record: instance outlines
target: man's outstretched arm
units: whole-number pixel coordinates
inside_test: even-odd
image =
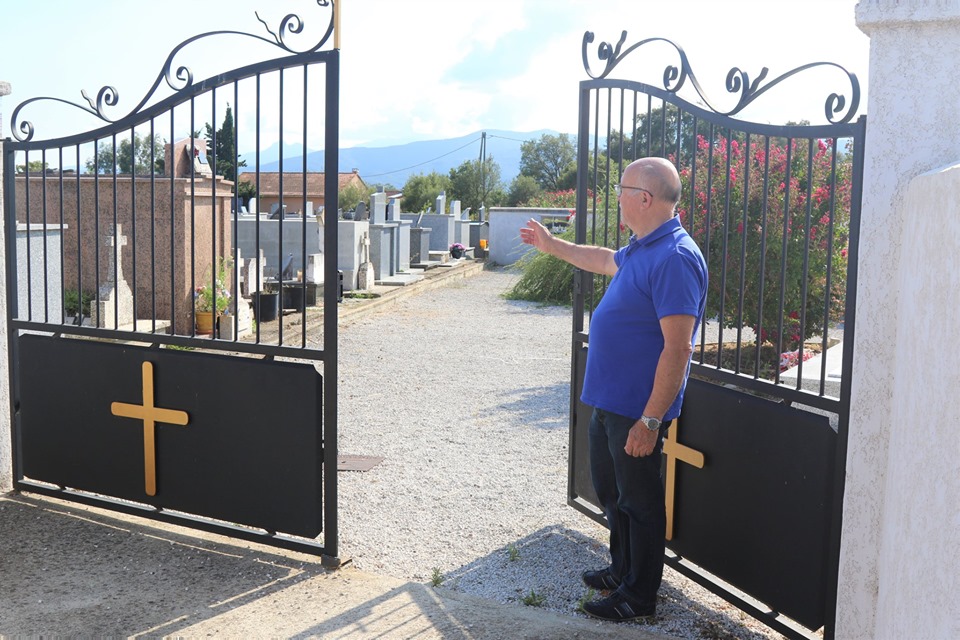
[[[589,272],[612,276],[616,273],[617,267],[614,257],[614,251],[608,248],[589,245],[581,245],[569,242],[554,235],[536,220],[530,219],[525,227],[520,228],[520,239],[526,244],[532,245],[540,251],[550,254],[575,266]]]

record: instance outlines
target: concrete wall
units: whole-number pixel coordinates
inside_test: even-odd
[[[860,0],[855,12],[858,26],[870,37],[868,112],[849,437],[838,594],[837,639],[960,638],[960,578],[960,490],[956,460],[960,459],[960,417],[954,395],[958,379],[950,348],[958,300],[957,266],[960,261],[960,206],[955,165],[960,157],[960,129],[956,125],[960,89],[953,79],[960,54],[960,3],[935,0]]]
[[[318,219],[308,217],[306,221],[306,231],[305,236],[303,218],[269,219],[266,214],[259,217],[252,215],[240,215],[237,219],[237,244],[243,256],[251,257],[256,255],[257,235],[259,229],[259,249],[264,252],[265,261],[264,276],[275,277],[288,254],[293,253],[293,271],[304,270],[302,257],[304,246],[308,255],[323,252],[324,235],[322,226],[318,223]],[[283,232],[283,250],[279,251],[279,240],[281,225]]]
[[[198,178],[192,186],[190,179],[157,177],[153,182],[147,177],[117,176],[115,201],[113,176],[80,176],[67,176],[61,178],[57,175],[31,176],[28,182],[22,175],[16,178],[18,222],[31,225],[58,222],[62,211],[64,219],[63,239],[65,288],[92,292],[109,278],[103,238],[110,235],[115,215],[127,245],[120,249],[124,278],[136,293],[137,315],[142,319],[148,317],[155,304],[157,319],[171,319],[171,290],[175,299],[174,329],[180,334],[192,331],[193,277],[198,281],[212,278],[215,255],[232,255],[231,184],[218,180],[215,198],[211,179]],[[136,275],[134,271],[134,246],[136,251]],[[96,257],[98,248],[100,252],[99,265]],[[216,219],[214,240],[214,210]]]
[[[61,282],[63,274],[60,253],[62,234],[59,226],[49,225],[17,225],[17,237],[16,241],[18,284],[18,319],[58,323],[63,320],[62,294]]]
[[[422,214],[409,214],[405,213],[401,215],[401,220],[410,221],[416,225],[419,218],[421,228],[430,228],[429,240],[431,251],[447,251],[456,240],[456,226],[454,216],[446,214]]]
[[[571,213],[569,209],[563,208],[503,208],[495,207],[490,209],[488,213],[489,229],[489,261],[496,264],[505,265],[513,264],[532,248],[522,243],[519,234],[520,228],[526,225],[527,221],[532,218],[542,222],[544,218],[559,218],[566,219]]]

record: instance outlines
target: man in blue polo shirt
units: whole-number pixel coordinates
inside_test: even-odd
[[[705,308],[708,275],[705,261],[698,247],[681,225],[675,211],[682,187],[675,166],[665,159],[651,157],[634,161],[624,171],[617,189],[623,223],[634,233],[627,245],[619,250],[571,243],[552,235],[543,225],[531,219],[520,232],[522,241],[587,271],[613,276],[590,321],[587,365],[581,400],[594,408],[589,429],[590,462],[593,481],[610,529],[611,566],[583,573],[585,585],[610,594],[582,605],[585,612],[597,618],[620,621],[654,615],[663,570],[665,547],[665,505],[660,471],[662,439],[671,422],[679,415],[696,336]]]

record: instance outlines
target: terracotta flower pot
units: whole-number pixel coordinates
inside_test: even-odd
[[[214,321],[213,312],[196,311],[195,317],[196,333],[199,335],[209,335],[213,333]]]

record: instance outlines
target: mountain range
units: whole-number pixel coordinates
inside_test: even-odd
[[[486,157],[491,158],[500,168],[502,181],[506,187],[520,173],[521,143],[538,139],[544,134],[559,135],[553,130],[541,130],[530,132],[519,132],[503,130],[485,130],[454,138],[411,142],[405,144],[380,147],[354,147],[339,149],[339,172],[356,170],[367,185],[380,184],[401,188],[410,176],[435,172],[447,175],[451,169],[458,167],[466,160],[480,160],[482,135],[486,132]],[[283,145],[283,171],[300,171],[303,165],[303,145],[293,143]],[[279,171],[279,144],[260,150],[260,171]],[[324,171],[323,150],[308,150],[306,154],[307,171]],[[249,152],[240,155],[248,164],[241,172],[253,171],[256,154]]]

